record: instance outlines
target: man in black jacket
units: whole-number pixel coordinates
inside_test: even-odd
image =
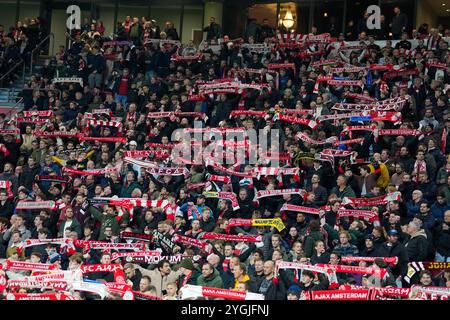
[[[132,263],[126,263],[124,267],[124,272],[126,276],[127,280],[127,283],[131,286],[133,290],[138,291],[139,291],[139,286],[142,276],[142,275],[139,269],[136,269]]]
[[[408,258],[410,262],[417,261],[423,261],[427,259],[428,246],[427,237],[425,233],[424,229],[421,229],[418,223],[412,220],[408,225],[407,230],[409,237],[404,244],[408,254]]]
[[[28,190],[32,189],[32,185],[35,178],[40,172],[41,171],[41,167],[37,162],[36,164],[35,158],[31,157],[29,157],[27,162],[28,164],[23,167],[23,171],[19,178],[19,186],[25,186]]]
[[[93,46],[89,55],[88,53],[87,59],[88,69],[90,73],[88,77],[88,81],[90,89],[101,87],[103,80],[103,73],[106,67],[106,61],[104,57],[99,53],[99,46]]]
[[[394,17],[391,24],[390,23],[392,33],[393,35],[393,39],[396,40],[400,39],[402,32],[406,31],[406,30],[408,23],[408,19],[406,15],[407,14],[401,13],[401,10],[397,5],[394,9],[395,16]]]
[[[271,260],[269,260],[264,263],[263,271],[264,269],[264,277],[261,281],[257,283],[257,293],[263,294],[265,296],[265,300],[284,300],[286,296],[286,286],[285,282],[280,278],[276,285],[273,280],[274,276],[275,263]]]
[[[207,36],[206,40],[209,41],[213,39],[217,39],[220,38],[221,34],[221,29],[220,25],[216,23],[215,17],[211,17],[210,20],[210,25],[203,28],[203,32],[207,32]]]
[[[450,257],[450,210],[447,210],[444,214],[444,222],[437,227],[435,233],[435,240],[436,254],[435,261],[449,261]]]
[[[9,220],[14,211],[14,203],[11,201],[13,200],[8,199],[8,195],[6,191],[0,191],[0,217],[4,217],[8,219]]]
[[[254,206],[252,201],[248,196],[248,192],[246,188],[241,188],[239,192],[238,203],[240,208],[238,212],[238,217],[246,219],[247,218],[251,218],[252,214],[254,210]]]
[[[398,261],[397,265],[391,270],[395,277],[397,277],[406,275],[408,264],[408,254],[406,248],[402,244],[398,242],[398,236],[399,234],[397,230],[392,229],[387,232],[387,237],[388,241],[383,244],[380,249],[380,255],[384,257],[397,257]]]

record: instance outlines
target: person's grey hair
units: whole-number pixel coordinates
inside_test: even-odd
[[[416,222],[415,221],[411,221],[409,224],[409,226],[415,228],[417,231],[421,229],[420,225]]]
[[[207,257],[207,262],[213,264],[212,262],[214,258],[218,259],[220,262],[220,257],[216,254],[212,254]]]
[[[138,193],[138,197],[142,197],[142,191],[138,188],[134,188],[136,189],[133,189],[132,193]]]
[[[124,270],[129,269],[133,269],[134,271],[135,267],[132,263],[126,263],[123,268]]]

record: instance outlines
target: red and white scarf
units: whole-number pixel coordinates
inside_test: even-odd
[[[90,126],[108,126],[117,128],[122,127],[122,122],[116,121],[95,120],[94,120],[91,119],[87,121],[87,125]]]
[[[11,292],[6,294],[6,300],[49,300],[53,301],[66,300],[77,300],[75,297],[67,293],[13,293]]]
[[[52,264],[34,263],[29,262],[13,261],[8,259],[7,261],[6,259],[6,269],[9,270],[19,270],[40,271],[56,270],[56,265]]]
[[[38,245],[47,244],[51,244],[64,245],[68,243],[69,241],[68,239],[58,238],[56,239],[27,239],[24,241],[24,245],[23,247],[25,248]]]
[[[277,120],[281,121],[286,122],[297,124],[301,124],[309,127],[312,129],[316,129],[318,124],[317,123],[316,121],[310,119],[300,118],[294,116],[290,116],[282,114],[283,113],[278,113],[278,114],[274,116],[273,121]]]
[[[444,128],[442,132],[441,143],[441,150],[444,154],[446,153],[446,149],[447,139],[448,133],[446,128]]]
[[[139,158],[144,158],[153,155],[157,158],[162,159],[162,158],[166,158],[170,156],[170,153],[160,150],[136,150],[132,151],[126,151],[123,153],[124,157]]]
[[[202,240],[196,239],[178,234],[175,234],[173,239],[171,239],[175,242],[177,242],[182,243],[186,245],[191,245],[201,249],[202,250],[208,253],[208,254],[212,252],[212,246],[208,243],[207,242]]]
[[[127,138],[125,137],[95,137],[83,136],[79,135],[78,137],[80,141],[90,141],[109,142],[116,142],[125,143],[127,142]]]
[[[179,167],[175,168],[165,168],[151,167],[153,168],[148,168],[146,171],[151,174],[153,175],[157,174],[159,175],[163,175],[178,176],[182,175],[186,176],[188,174],[189,170],[186,168]]]
[[[356,198],[344,197],[343,200],[342,205],[351,205],[359,207],[376,206],[380,205],[384,205],[391,201],[395,201],[395,200],[399,201],[401,198],[401,193],[399,192],[395,192],[393,193],[389,193],[388,195],[376,197],[374,198]]]
[[[66,167],[63,167],[62,170],[63,173],[66,173],[70,175],[80,175],[84,176],[91,175],[102,175],[110,173],[117,173],[119,168],[115,167],[99,169],[78,170]]]
[[[414,164],[413,172],[417,173],[415,174],[417,175],[413,177],[413,181],[418,182],[418,176],[420,172],[427,172],[427,168],[425,160],[419,161],[421,160],[416,160]]]
[[[352,210],[340,208],[338,212],[337,217],[337,219],[341,219],[343,217],[351,217],[358,218],[367,219],[372,223],[379,220],[378,214],[376,212],[365,210]]]
[[[340,258],[343,263],[349,263],[362,261],[369,262],[373,262],[377,259],[381,259],[385,262],[390,264],[395,265],[398,263],[398,257],[358,257],[348,256],[344,256]]]
[[[430,286],[426,287],[415,285],[414,284],[411,288],[411,293],[409,299],[412,300],[449,300],[450,298],[450,288],[442,287],[438,287]]]
[[[302,294],[301,300],[317,300],[334,301],[338,300],[339,301],[344,300],[348,301],[371,300],[370,290],[366,289],[362,289],[358,290],[352,289],[354,290],[325,290],[307,291],[303,291]]]
[[[412,69],[410,70],[405,70],[391,71],[384,74],[383,77],[385,79],[400,77],[411,76],[419,75],[420,71],[417,69]]]
[[[19,136],[20,134],[20,130],[18,129],[0,129],[0,135],[12,135]]]
[[[273,281],[276,283],[278,282],[279,269],[284,269],[307,270],[317,273],[322,273],[326,275],[329,281],[329,288],[337,288],[339,285],[335,271],[328,266],[310,265],[302,264],[298,262],[277,261],[275,268],[274,277]],[[296,277],[297,282],[299,277]]]
[[[37,137],[47,137],[51,138],[64,137],[74,137],[74,138],[79,136],[79,133],[74,133],[63,131],[52,131],[54,132],[41,131],[36,129],[33,134]]]
[[[17,123],[33,123],[38,124],[50,122],[50,120],[46,118],[32,118],[18,117],[13,120]]]
[[[280,210],[281,211],[290,211],[306,213],[310,214],[319,215],[321,211],[321,209],[312,208],[308,207],[302,206],[293,205],[285,203]]]
[[[265,300],[264,295],[250,292],[247,291],[243,292],[239,291],[208,287],[203,286],[189,285],[184,285],[180,290],[180,295],[182,300],[184,300],[198,297],[217,298],[228,300]]]
[[[266,197],[276,196],[285,195],[290,194],[288,195],[296,194],[300,195],[303,199],[307,192],[305,190],[296,188],[297,189],[291,189],[271,190],[261,190],[257,192],[257,194],[256,199],[260,199]]]
[[[41,209],[39,210],[45,209],[56,210],[57,206],[55,202],[53,201],[19,201],[16,206],[17,211],[18,210],[26,210]]]
[[[53,111],[49,110],[43,111],[39,111],[36,110],[32,111],[23,111],[24,117],[32,117],[36,116],[41,117],[50,117],[54,115]]]
[[[235,242],[259,242],[263,241],[261,236],[249,235],[239,235],[221,234],[209,232],[206,232],[202,234],[201,239],[214,240],[219,240]]]
[[[5,189],[7,193],[8,197],[9,198],[13,198],[13,193],[11,189],[11,181],[7,180],[0,180],[0,189]]]
[[[165,208],[170,205],[169,201],[165,200],[147,200],[135,198],[120,198],[114,199],[116,198],[100,197],[95,197],[97,198],[93,198],[93,200],[101,201],[101,202],[105,201],[109,204],[115,206],[120,206],[129,208],[138,207],[154,207]]]
[[[150,168],[157,167],[157,164],[152,162],[144,161],[135,159],[131,157],[124,157],[123,161],[137,166],[142,167],[149,169]]]
[[[363,267],[347,265],[324,264],[323,264],[318,264],[316,265],[325,268],[329,268],[338,273],[364,274],[373,275],[381,278],[382,280],[388,274],[386,270],[381,268],[367,267]]]

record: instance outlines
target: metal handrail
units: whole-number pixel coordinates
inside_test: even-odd
[[[40,50],[43,44],[48,41],[51,37],[53,38],[51,54],[52,56],[54,52],[54,35],[55,34],[51,33],[45,37],[32,51],[31,53],[30,68],[30,75],[32,74],[33,68],[33,61],[36,50]]]
[[[17,109],[16,111],[18,105],[22,103],[23,103],[23,97],[19,99],[16,103],[11,109],[8,113],[7,118],[11,118],[13,112],[17,113]]]
[[[22,64],[24,64],[24,60],[21,59],[18,63],[17,63],[7,72],[2,76],[1,75],[0,82],[0,87],[3,87],[3,82],[6,77],[16,69]]]
[[[60,89],[56,88],[51,89],[45,88],[24,88],[23,91],[25,90],[38,91],[43,91],[48,92],[50,90],[55,91],[58,95],[58,96],[61,101],[62,95],[62,91]]]

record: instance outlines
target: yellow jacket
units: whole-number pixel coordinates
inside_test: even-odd
[[[381,172],[380,175],[377,180],[377,186],[383,189],[385,189],[388,185],[390,181],[390,178],[389,171],[386,165],[384,164],[379,164]],[[373,174],[375,171],[373,164],[369,164],[368,166],[370,169]]]

